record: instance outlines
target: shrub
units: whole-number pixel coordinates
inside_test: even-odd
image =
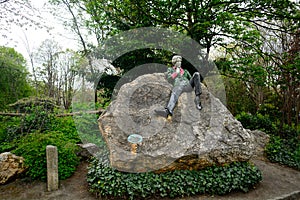
[[[281,128],[277,128],[275,124],[269,119],[268,115],[264,116],[260,114],[253,115],[245,113],[242,113],[237,116],[237,119],[241,122],[244,127],[252,130],[257,129],[264,131],[270,135],[270,140],[265,149],[267,158],[272,162],[275,162],[295,168],[299,170],[300,168],[300,133],[296,128],[286,125]]]
[[[262,179],[261,172],[253,165],[247,162],[238,162],[223,166],[218,166],[210,167],[197,171],[185,170],[175,171],[158,174],[153,172],[141,173],[128,173],[118,171],[110,167],[107,163],[94,159],[90,165],[87,177],[91,192],[106,197],[128,198],[130,199],[152,197],[150,196],[171,197],[181,197],[204,193],[222,195],[233,191],[240,190],[246,192],[250,189]]]
[[[10,151],[14,146],[15,145],[11,143],[15,138],[16,137],[13,131],[14,130],[16,130],[20,125],[20,118],[18,117],[14,117],[0,116],[0,153],[3,152]]]
[[[83,115],[73,116],[73,118],[75,122],[79,137],[83,143],[93,143],[97,145],[99,147],[104,147],[106,146],[103,139],[101,134],[99,130],[99,126],[97,122],[97,119],[95,115],[87,114],[81,114]]]
[[[48,130],[51,130],[52,123],[55,117],[54,116],[53,112],[50,111],[45,109],[41,106],[33,106],[31,107],[27,107],[26,110],[26,114],[22,119],[20,126],[20,130],[18,130],[22,133],[28,133],[36,131],[40,131],[40,132]]]
[[[79,143],[81,141],[79,137],[77,128],[75,125],[73,118],[71,116],[68,116],[64,117],[56,117],[54,121],[53,119],[51,130],[54,131],[58,131],[63,133],[65,137],[69,139],[69,140],[73,140],[75,143]]]
[[[37,179],[45,181],[47,176],[46,151],[46,145],[52,145],[57,146],[58,150],[58,163],[59,179],[65,179],[72,175],[75,170],[79,162],[79,158],[75,154],[77,148],[73,140],[68,139],[64,134],[58,131],[47,131],[43,133],[36,132],[29,134],[23,137],[19,140],[17,148],[12,152],[17,155],[25,157],[25,164],[28,168],[27,174],[33,179]]]
[[[243,112],[236,116],[237,120],[238,120],[242,123],[243,127],[251,130],[255,130],[257,129],[265,132],[269,134],[272,134],[277,132],[277,129],[275,125],[273,124],[268,115],[264,115],[257,113],[259,114],[254,115]]]
[[[1,133],[2,131],[2,137],[4,138],[5,142],[9,143],[22,137],[31,132],[38,131],[43,132],[41,131],[51,130],[52,126],[52,123],[55,119],[53,114],[46,110],[43,110],[43,108],[38,106],[34,106],[36,107],[28,107],[26,108],[27,112],[24,116],[20,117],[8,117],[11,119],[5,119],[4,123],[9,122],[6,126],[2,128]]]
[[[69,140],[73,140],[75,144],[80,142],[80,139],[72,117],[55,117],[54,114],[46,110],[41,107],[36,106],[36,107],[27,108],[27,114],[21,117],[1,117],[0,130],[0,140],[1,144],[0,148],[0,152],[6,151],[10,151],[16,147],[16,142],[21,139],[28,134],[33,132],[37,132],[58,131],[64,134],[64,136]]]
[[[296,137],[292,138],[281,138],[278,136],[271,135],[270,140],[266,147],[266,154],[268,158],[271,162],[277,162],[294,168],[300,170],[300,145],[299,138]]]
[[[258,111],[256,112],[264,116],[268,116],[269,118],[272,122],[276,122],[280,119],[282,114],[280,113],[280,109],[272,104],[268,103],[265,103],[260,106]]]

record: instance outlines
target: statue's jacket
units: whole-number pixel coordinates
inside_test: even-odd
[[[173,68],[168,68],[167,72],[166,73],[167,80],[174,86],[179,86],[183,87],[188,85],[190,84],[189,81],[191,77],[190,73],[186,70],[182,68],[180,68],[180,73],[176,73],[176,67],[171,67]]]

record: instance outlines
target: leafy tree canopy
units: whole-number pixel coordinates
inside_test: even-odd
[[[288,0],[273,1],[265,0],[263,1],[259,0],[209,0],[205,1],[185,0],[174,1],[170,0],[155,0],[151,1],[143,0],[132,0],[120,1],[114,0],[110,1],[96,0],[83,0],[85,3],[85,9],[91,16],[91,20],[89,24],[100,31],[105,31],[109,34],[114,34],[117,30],[121,31],[139,27],[157,26],[171,28],[186,34],[206,48],[206,53],[209,54],[212,46],[220,45],[225,47],[231,41],[238,41],[242,42],[246,45],[256,46],[258,35],[258,27],[268,27],[272,29],[282,30],[283,28],[275,21],[284,19],[296,22],[299,20],[299,5]],[[290,25],[289,29],[295,28]],[[107,26],[103,26],[105,22]]]
[[[26,63],[24,57],[12,48],[5,47],[1,46],[0,49],[0,72],[1,76],[0,83],[0,110],[6,108],[9,104],[14,102],[21,98],[25,97],[29,95],[31,90],[29,83],[27,81],[27,77],[28,73],[26,69]]]

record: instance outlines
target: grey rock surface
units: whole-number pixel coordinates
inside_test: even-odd
[[[96,144],[92,143],[86,143],[84,144],[77,144],[78,148],[79,146],[79,152],[78,150],[77,155],[85,159],[89,159],[90,158],[94,155],[99,152],[99,148]]]
[[[171,92],[172,86],[165,78],[163,73],[155,73],[140,76],[131,82],[123,85],[120,89],[117,97],[100,117],[98,121],[101,132],[107,144],[110,154],[110,162],[112,166],[121,171],[134,172],[139,172],[154,171],[161,172],[178,169],[199,169],[216,164],[219,165],[236,161],[246,161],[250,159],[255,150],[253,134],[249,131],[243,128],[240,122],[236,120],[220,100],[214,97],[202,83],[201,101],[204,108],[200,111],[195,108],[194,100],[195,96],[194,92],[184,93],[180,96],[171,121],[156,115],[154,109],[163,109],[167,103]],[[132,134],[138,134],[143,137],[143,141],[137,145],[136,153],[132,152],[132,144],[126,139]]]

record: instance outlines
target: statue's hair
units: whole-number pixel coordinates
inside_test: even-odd
[[[172,57],[172,62],[173,66],[177,61],[182,61],[182,57],[178,55],[176,55]]]

